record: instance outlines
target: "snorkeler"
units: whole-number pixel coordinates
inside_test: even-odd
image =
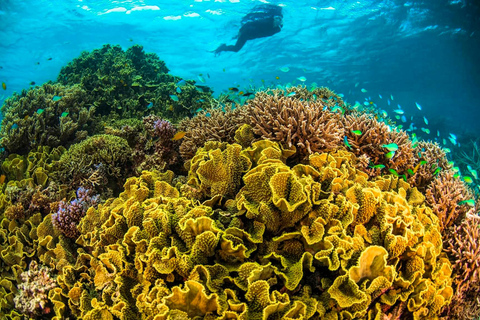
[[[241,21],[241,27],[236,38],[237,40],[235,45],[231,45],[221,44],[214,52],[216,56],[223,51],[229,51],[238,52],[248,40],[271,36],[281,31],[283,24],[282,8],[280,6],[269,4],[254,6],[251,12],[244,16]]]

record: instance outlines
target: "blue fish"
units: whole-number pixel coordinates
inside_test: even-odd
[[[174,95],[170,95],[170,98],[173,100],[178,102],[179,100],[178,96]]]
[[[153,106],[153,102],[151,102],[147,105],[147,109],[151,109]]]
[[[55,95],[54,97],[53,95],[52,101],[57,102],[55,101],[59,101],[62,97]]]
[[[176,90],[177,93],[181,93],[182,91],[180,87],[177,87]]]
[[[186,81],[182,79],[183,80],[178,81],[176,85],[179,87],[182,87],[186,85]]]

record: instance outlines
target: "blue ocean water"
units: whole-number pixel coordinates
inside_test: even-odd
[[[254,6],[268,1],[229,0],[127,1],[71,0],[59,1],[31,0],[21,1],[1,0],[0,8],[0,82],[6,82],[7,90],[0,89],[0,103],[14,92],[30,87],[32,82],[38,85],[56,78],[61,68],[85,50],[93,50],[105,44],[119,44],[125,49],[134,44],[142,45],[145,51],[157,53],[174,75],[194,80],[202,73],[208,86],[214,89],[216,95],[232,86],[259,88],[268,85],[300,84],[306,78],[304,84],[326,86],[344,95],[349,103],[371,101],[390,113],[400,105],[405,112],[407,121],[405,128],[412,121],[417,128],[425,127],[423,116],[429,120],[430,135],[418,131],[424,139],[434,139],[438,130],[443,138],[447,138],[449,132],[455,133],[460,141],[468,141],[477,137],[480,114],[479,102],[480,98],[480,25],[478,4],[470,0],[380,1],[271,1],[283,7],[284,25],[282,31],[274,36],[250,41],[237,53],[225,52],[217,57],[211,52],[222,43],[233,43],[243,16]],[[423,107],[421,111],[416,108],[415,101]],[[394,98],[389,107],[387,99]]]

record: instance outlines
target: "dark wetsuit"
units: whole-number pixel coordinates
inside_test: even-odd
[[[229,51],[238,52],[248,40],[271,36],[281,31],[283,24],[282,8],[276,5],[267,4],[254,7],[251,12],[244,16],[241,21],[241,27],[238,34],[236,44],[234,45],[221,44],[214,52],[218,54],[223,51]]]

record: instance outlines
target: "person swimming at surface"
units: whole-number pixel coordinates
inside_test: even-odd
[[[221,44],[214,52],[216,56],[223,51],[229,51],[238,52],[245,44],[249,40],[271,36],[281,31],[283,24],[283,18],[282,9],[280,6],[269,4],[262,5],[256,6],[249,13],[242,18],[241,23],[241,27],[236,38],[237,40],[235,45],[231,45]]]

